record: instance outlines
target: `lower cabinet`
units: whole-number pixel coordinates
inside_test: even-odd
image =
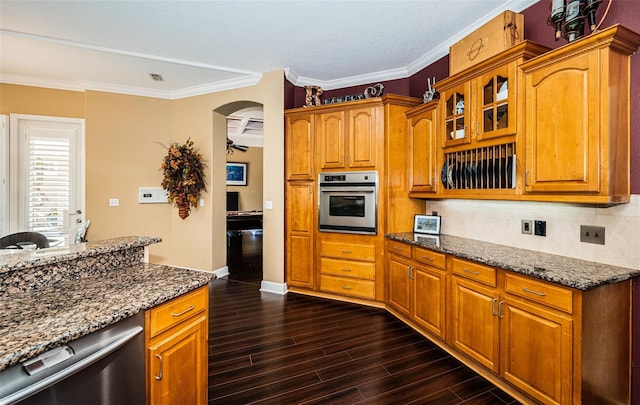
[[[418,325],[441,339],[445,339],[445,286],[444,255],[400,243],[389,241],[388,250],[389,254],[388,265],[388,296],[387,303],[400,313],[408,317]]]
[[[347,244],[329,241],[321,241],[320,246],[320,290],[329,293],[371,300],[376,299],[375,283],[376,263],[376,246],[364,244]]]
[[[208,336],[208,287],[206,286],[167,302],[146,312],[145,317],[145,326],[147,377],[147,402],[152,405],[161,404],[192,404],[203,405],[207,404]]]
[[[631,283],[627,281],[601,286],[589,291],[582,291],[398,242],[387,240],[387,307],[426,335],[444,341],[441,345],[461,360],[475,367],[483,375],[526,403],[571,404],[630,403],[630,355]],[[440,269],[437,265],[441,259],[443,264]]]

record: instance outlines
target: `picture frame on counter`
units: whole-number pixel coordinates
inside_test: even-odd
[[[434,215],[414,215],[414,233],[419,233],[436,235],[440,235],[441,223],[441,217]]]
[[[248,164],[243,162],[226,162],[226,185],[247,186],[247,168]]]

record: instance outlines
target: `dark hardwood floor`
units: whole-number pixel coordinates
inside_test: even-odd
[[[462,404],[512,404],[516,401],[413,330],[383,310],[291,293],[284,296],[260,292],[261,270],[261,238],[244,235],[242,253],[230,251],[230,276],[212,282],[210,309],[209,374],[209,404],[216,404]]]

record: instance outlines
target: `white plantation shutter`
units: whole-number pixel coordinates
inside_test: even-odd
[[[65,136],[48,136],[32,135],[27,132],[26,167],[26,220],[28,230],[39,232],[51,237],[61,236],[65,233],[64,224],[64,214],[70,209],[70,205],[73,179],[72,148],[72,140]]]
[[[10,208],[9,212],[11,232],[32,231],[43,233],[50,239],[50,243],[74,242],[76,227],[83,222],[84,191],[84,120],[72,118],[51,117],[17,114],[10,114],[10,199]]]

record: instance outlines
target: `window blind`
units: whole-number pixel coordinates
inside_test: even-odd
[[[64,137],[53,137],[29,136],[27,154],[27,202],[26,219],[29,230],[42,233],[48,236],[64,236],[64,213],[70,209],[72,176],[71,151],[71,140]]]

